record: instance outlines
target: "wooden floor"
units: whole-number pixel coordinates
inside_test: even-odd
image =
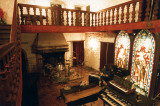
[[[67,86],[71,86],[79,84],[83,81],[87,81],[88,83],[88,77],[90,72],[94,72],[94,70],[92,69],[81,67],[73,67],[71,70],[73,74],[70,75],[70,77],[73,77],[75,75],[74,72],[79,73],[78,77],[79,76],[83,76],[81,77],[76,79],[72,79],[66,83],[57,83],[57,82],[53,80],[54,81],[50,81],[47,77],[42,76],[42,78],[41,76],[37,84],[38,88],[38,94],[39,106],[67,106],[64,102],[64,100],[60,98],[61,99],[57,99],[58,96],[60,96],[60,89],[67,85]],[[99,99],[97,101],[85,104],[84,106],[103,106],[103,102]]]

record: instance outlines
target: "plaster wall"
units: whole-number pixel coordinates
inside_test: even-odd
[[[115,35],[117,34],[112,34],[100,32],[93,32],[91,33],[86,33],[84,52],[84,56],[85,66],[91,67],[92,68],[98,71],[100,70],[100,52],[101,42],[110,42],[114,43]]]

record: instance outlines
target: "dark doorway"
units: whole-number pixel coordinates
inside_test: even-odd
[[[80,65],[82,65],[84,60],[84,41],[75,41],[77,42],[73,42],[73,58],[74,56],[73,62],[73,66]]]
[[[115,49],[114,45],[115,47],[114,43],[105,42],[101,42],[100,58],[100,68],[101,70],[104,66],[106,64],[111,65],[109,64],[114,64],[114,47]]]

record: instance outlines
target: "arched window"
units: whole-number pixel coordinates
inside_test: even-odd
[[[133,52],[132,60],[131,77],[131,81],[135,83],[135,85],[137,85],[143,92],[144,90],[144,93],[148,95],[149,91],[151,77],[152,73],[154,58],[155,45],[155,41],[153,35],[147,30],[141,30],[137,35],[134,41]]]
[[[115,61],[114,59],[114,64],[118,66],[120,68],[124,68],[128,70],[129,55],[130,49],[130,39],[128,35],[128,34],[123,31],[122,31],[117,35],[115,45],[115,59],[114,57]]]

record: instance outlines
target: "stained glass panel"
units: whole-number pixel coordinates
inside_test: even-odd
[[[130,46],[130,39],[128,35],[128,34],[123,31],[122,31],[117,35],[116,39],[115,48],[115,59],[114,57],[115,61],[114,59],[114,64],[118,66],[119,68],[123,68],[128,69],[129,56]]]
[[[153,35],[147,30],[141,30],[136,37],[134,42],[133,51],[132,63],[131,74],[131,81],[133,82],[148,95],[149,91],[150,83],[152,72],[152,68],[154,56],[155,46],[155,41]]]

